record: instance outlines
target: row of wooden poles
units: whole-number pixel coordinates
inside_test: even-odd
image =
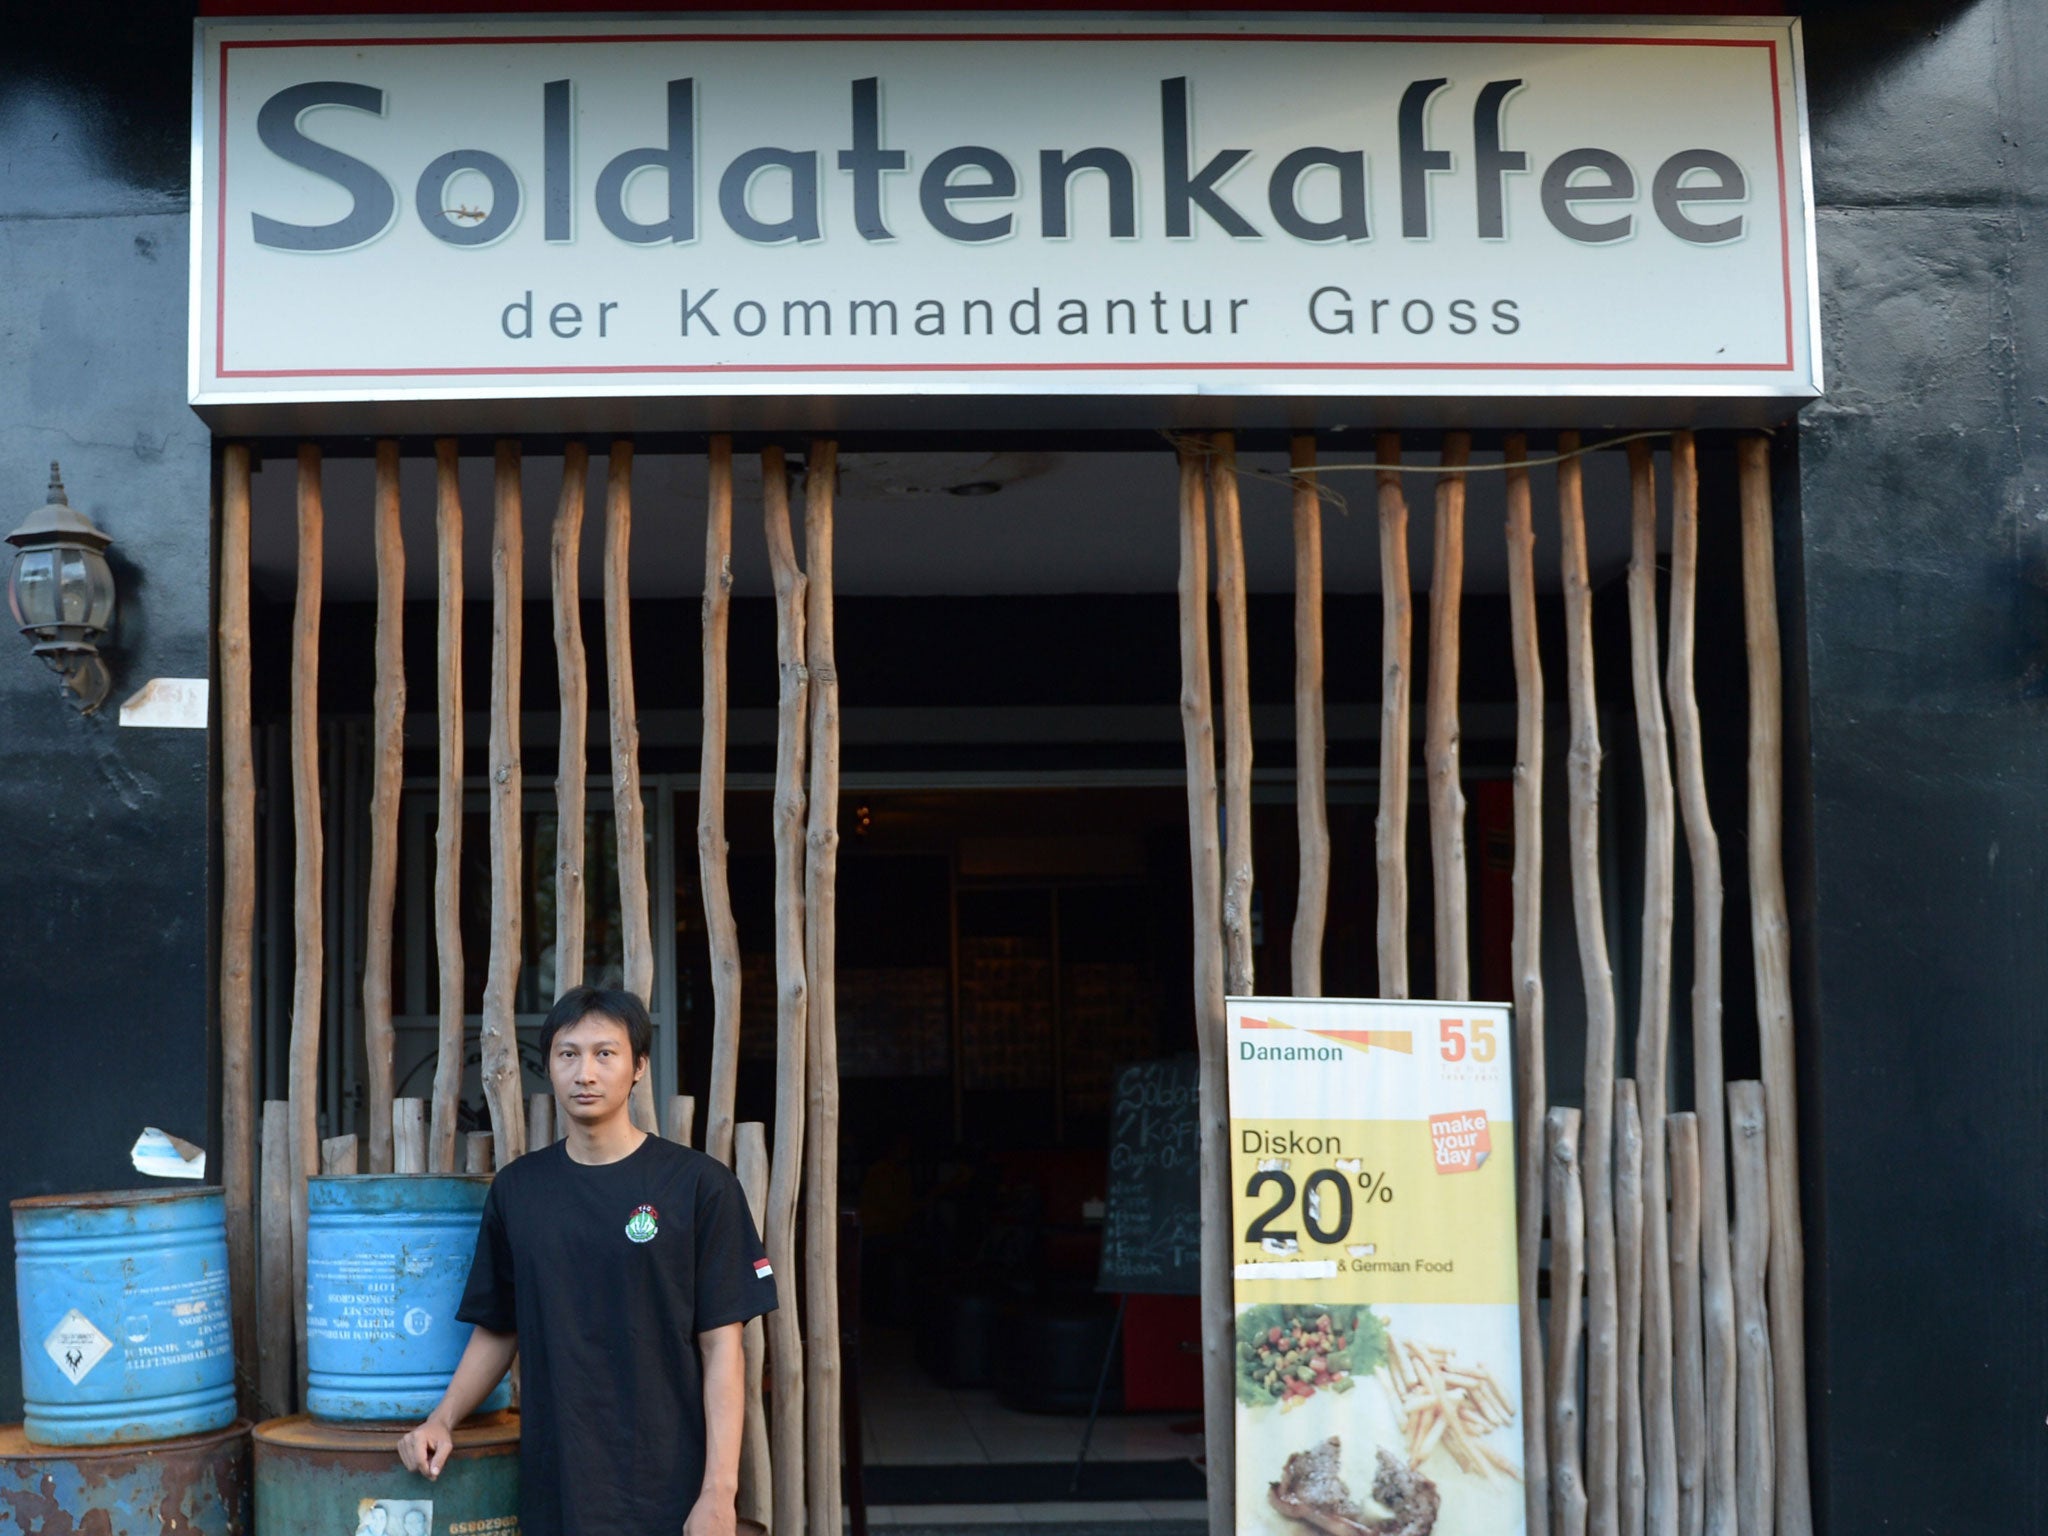
[[[1810,1536],[1801,1235],[1787,914],[1782,859],[1782,663],[1776,603],[1767,440],[1745,436],[1737,445],[1749,703],[1748,875],[1763,1081],[1726,1084],[1722,1062],[1723,889],[1694,678],[1700,512],[1695,438],[1670,433],[1673,544],[1668,639],[1657,627],[1658,493],[1649,433],[1628,440],[1631,546],[1627,583],[1633,701],[1647,821],[1634,1081],[1616,1081],[1617,1001],[1607,942],[1599,847],[1600,741],[1580,435],[1567,431],[1533,464],[1524,434],[1503,441],[1507,552],[1516,707],[1512,964],[1517,1045],[1518,1232],[1527,1528],[1535,1536]],[[1229,1232],[1225,996],[1253,994],[1251,731],[1244,557],[1234,438],[1224,433],[1180,439],[1180,629],[1193,886],[1204,1232]],[[1555,466],[1568,655],[1568,860],[1587,1014],[1583,1108],[1550,1108],[1544,1074],[1545,987],[1540,963],[1544,692],[1538,650],[1531,470]],[[1447,432],[1435,467],[1424,742],[1438,1000],[1471,998],[1458,698],[1469,435]],[[1413,624],[1404,465],[1398,436],[1381,434],[1375,456],[1384,626],[1376,858],[1380,995],[1407,998],[1407,836]],[[1313,437],[1293,440],[1297,794],[1300,864],[1291,974],[1296,995],[1319,996],[1330,859],[1324,787],[1321,501]],[[1234,1528],[1231,1245],[1212,1240],[1201,1257],[1211,1536]],[[1667,1112],[1677,825],[1682,814],[1692,878],[1694,1110]],[[1209,633],[1212,538],[1223,732],[1221,844]],[[1537,1303],[1546,1212],[1551,1246],[1548,1338]]]
[[[1617,1002],[1606,945],[1598,843],[1599,737],[1579,438],[1565,433],[1555,455],[1568,645],[1570,871],[1588,1017],[1584,1109],[1549,1109],[1543,1074],[1544,989],[1539,961],[1544,698],[1537,648],[1531,482],[1526,438],[1506,438],[1507,535],[1517,708],[1513,960],[1520,1064],[1517,1091],[1524,1397],[1549,1406],[1524,1415],[1529,1530],[1568,1536],[1804,1536],[1810,1531],[1794,1082],[1781,833],[1783,743],[1767,446],[1759,437],[1738,444],[1750,707],[1749,872],[1763,1083],[1724,1084],[1720,1058],[1721,880],[1693,679],[1699,509],[1693,438],[1672,436],[1673,546],[1668,664],[1659,676],[1654,462],[1646,440],[1629,443],[1631,680],[1648,815],[1636,1082],[1616,1082]],[[832,585],[835,445],[813,443],[804,480],[804,561],[797,559],[782,452],[763,450],[763,516],[775,592],[778,718],[774,811],[777,1037],[775,1148],[732,1120],[741,970],[727,882],[724,807],[732,489],[730,441],[711,442],[699,841],[716,1006],[705,1150],[738,1165],[785,1292],[765,1339],[775,1383],[772,1426],[749,1424],[747,1516],[824,1536],[838,1527],[840,1450],[836,1275],[837,1081],[833,977],[839,738]],[[225,1174],[242,1359],[251,1359],[255,1318],[303,1317],[305,1176],[322,1164],[315,1103],[323,974],[317,728],[323,508],[318,449],[298,451],[298,578],[291,683],[296,943],[288,1101],[267,1107],[264,1294],[257,1305],[254,1093],[251,1073],[254,816],[248,645],[249,454],[233,445],[225,452],[221,608],[226,878],[222,948]],[[1223,998],[1252,992],[1251,738],[1243,544],[1234,443],[1224,433],[1180,443],[1180,605],[1202,1100],[1204,1230],[1229,1231]],[[436,449],[440,787],[435,906],[441,989],[440,1048],[432,1108],[392,1099],[390,963],[404,703],[397,444],[379,444],[372,520],[378,571],[370,904],[363,996],[370,1084],[369,1169],[455,1169],[463,984],[456,886],[461,830],[461,507],[453,442]],[[496,448],[490,737],[491,946],[483,1012],[483,1078],[493,1129],[467,1146],[470,1167],[501,1165],[547,1135],[542,1107],[522,1102],[512,1014],[519,962],[521,500],[518,444]],[[1424,743],[1439,999],[1470,997],[1457,712],[1467,437],[1448,433],[1437,472]],[[1381,995],[1408,996],[1406,839],[1413,613],[1400,444],[1379,439],[1378,509],[1384,605],[1377,939]],[[1323,777],[1321,505],[1312,439],[1294,441],[1299,888],[1293,990],[1317,996],[1330,860]],[[653,972],[628,618],[632,447],[611,445],[605,499],[605,643],[627,986],[646,997]],[[569,444],[551,548],[562,731],[557,782],[558,986],[581,980],[586,683],[578,575],[588,460]],[[1205,1394],[1212,1531],[1233,1522],[1230,1257],[1220,1241],[1203,1252]],[[1677,814],[1682,813],[1693,875],[1695,1111],[1666,1113]],[[1209,639],[1212,526],[1222,682],[1221,834]],[[289,1394],[288,1324],[262,1351],[266,1406]],[[1538,1328],[1537,1285],[1546,1210],[1553,1248],[1550,1338]],[[656,1128],[651,1088],[635,1101],[638,1123]],[[668,1132],[687,1141],[692,1114],[675,1105]],[[754,1329],[748,1367],[758,1389],[764,1350]],[[328,1148],[329,1166],[348,1166],[346,1141]]]
[[[523,1095],[514,1010],[521,959],[521,695],[523,520],[520,444],[497,443],[491,528],[492,642],[487,774],[491,933],[481,1023],[481,1076],[492,1128],[458,1141],[465,999],[459,899],[465,758],[462,687],[463,521],[455,441],[435,444],[439,775],[434,890],[440,1032],[431,1101],[393,1098],[392,955],[406,687],[402,661],[404,568],[397,442],[377,443],[371,525],[377,576],[368,906],[362,992],[368,1085],[368,1138],[320,1137],[317,1099],[324,984],[318,674],[325,512],[318,447],[297,451],[297,581],[290,678],[294,957],[287,1099],[263,1105],[260,1150],[256,1119],[252,989],[256,825],[249,626],[250,450],[236,443],[223,450],[219,644],[222,686],[224,895],[221,946],[224,1178],[238,1359],[257,1366],[248,1392],[265,1412],[287,1412],[300,1397],[304,1357],[307,1179],[314,1172],[487,1172],[554,1138],[550,1097]],[[836,444],[812,442],[803,479],[803,560],[792,533],[789,472],[781,448],[763,450],[763,525],[774,579],[779,687],[774,819],[777,1027],[773,1156],[759,1122],[734,1125],[742,967],[729,890],[724,816],[733,494],[731,441],[710,441],[703,631],[703,727],[698,840],[715,1003],[704,1151],[735,1167],[778,1278],[782,1307],[746,1329],[749,1414],[743,1441],[741,1515],[778,1531],[838,1536],[842,1440],[837,1281],[838,1085],[834,991],[840,735],[834,638],[833,527]],[[589,451],[568,443],[550,543],[553,627],[561,704],[556,799],[556,983],[559,995],[582,982],[588,681],[579,589]],[[655,979],[629,612],[633,445],[610,444],[604,495],[604,645],[626,989],[647,1000]],[[675,1095],[658,1127],[652,1081],[643,1078],[632,1099],[635,1124],[689,1143],[695,1100]],[[772,1424],[761,1413],[763,1379],[772,1371]]]

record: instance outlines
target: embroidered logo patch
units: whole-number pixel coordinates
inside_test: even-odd
[[[763,1257],[755,1261],[753,1266],[755,1274],[760,1278],[770,1278],[773,1273],[769,1259]]]
[[[625,1226],[625,1233],[633,1243],[645,1243],[654,1238],[658,1231],[658,1211],[651,1205],[643,1204],[635,1209]]]

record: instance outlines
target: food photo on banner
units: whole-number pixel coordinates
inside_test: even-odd
[[[1502,1004],[1231,998],[1228,1030],[1236,1370],[1237,1524],[1244,1535],[1520,1536],[1524,1529],[1510,1033],[1511,1009]]]

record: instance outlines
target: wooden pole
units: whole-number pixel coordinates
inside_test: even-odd
[[[797,1206],[803,1159],[808,1008],[803,899],[807,676],[805,657],[805,579],[796,562],[788,503],[788,486],[783,451],[772,446],[763,450],[764,521],[775,595],[778,698],[776,777],[773,806],[777,993],[776,1120],[765,1238],[779,1293],[789,1302],[770,1314],[769,1333],[775,1380],[772,1428],[773,1503],[781,1531],[791,1536],[806,1529],[804,1348],[794,1302],[800,1294],[796,1260]]]
[[[1200,1220],[1212,1240],[1201,1245],[1200,1302],[1209,1536],[1233,1536],[1236,1521],[1234,1482],[1235,1349],[1230,1244],[1213,1238],[1229,1230],[1225,969],[1221,923],[1222,883],[1208,632],[1208,533],[1203,450],[1185,443],[1180,448],[1180,570],[1178,582],[1182,676],[1180,704],[1187,764],[1193,901],[1194,999],[1199,1068]]]
[[[696,1110],[695,1097],[689,1095],[673,1095],[668,1097],[663,1107],[662,1135],[669,1140],[685,1146],[690,1145],[694,1135]]]
[[[323,585],[324,522],[320,449],[301,443],[297,452],[298,553],[291,684],[291,772],[295,845],[294,914],[295,948],[288,1088],[293,1124],[290,1173],[293,1296],[305,1295],[306,1180],[319,1166],[318,1114],[321,1012],[324,987],[324,848],[319,779],[318,654]],[[305,1350],[304,1307],[292,1306],[300,1375],[293,1382],[302,1388]]]
[[[223,886],[219,985],[222,1052],[222,1177],[229,1253],[230,1301],[235,1357],[242,1365],[244,1404],[261,1399],[261,1387],[247,1378],[258,1358],[257,1193],[260,1163],[255,1075],[253,978],[256,877],[255,784],[251,698],[250,606],[250,454],[246,444],[230,444],[223,449],[218,644],[221,681]]]
[[[1568,817],[1574,915],[1587,1007],[1582,1180],[1586,1227],[1588,1353],[1586,1395],[1587,1517],[1591,1536],[1616,1536],[1618,1516],[1618,1335],[1614,1202],[1612,1171],[1616,1013],[1612,972],[1606,942],[1598,844],[1601,749],[1596,697],[1582,467],[1575,455],[1558,464],[1571,741],[1568,756]],[[1559,452],[1577,455],[1580,434],[1566,431],[1559,436]]]
[[[1740,1536],[1773,1536],[1776,1466],[1773,1384],[1773,1318],[1766,1303],[1766,1271],[1774,1234],[1770,1226],[1765,1093],[1760,1083],[1732,1082],[1727,1088],[1734,1184],[1733,1278],[1738,1345],[1737,1398],[1737,1529]]]
[[[1538,1296],[1545,1187],[1545,997],[1541,964],[1544,689],[1538,642],[1531,482],[1527,468],[1506,470],[1507,538],[1511,640],[1516,688],[1516,757],[1514,773],[1514,848],[1511,964],[1514,980],[1518,1163],[1518,1269],[1522,1375],[1527,1396],[1535,1396],[1546,1378]],[[1527,1536],[1547,1536],[1550,1517],[1546,1417],[1541,1411],[1523,1413],[1525,1520]],[[1511,465],[1527,459],[1527,438],[1518,432],[1504,438],[1504,456]]]
[[[1381,471],[1377,478],[1382,611],[1382,677],[1379,765],[1379,798],[1375,829],[1377,892],[1377,954],[1379,994],[1391,1000],[1409,996],[1407,949],[1407,836],[1411,719],[1412,586],[1408,553],[1408,508],[1399,472]],[[1380,433],[1376,452],[1380,463],[1398,465],[1402,456],[1398,434]]]
[[[1627,583],[1631,641],[1631,673],[1645,809],[1645,872],[1642,923],[1642,968],[1635,1056],[1643,1154],[1641,1199],[1643,1220],[1641,1382],[1645,1523],[1649,1536],[1675,1536],[1678,1498],[1672,1374],[1672,1328],[1665,1153],[1673,935],[1675,919],[1675,808],[1669,744],[1663,706],[1656,607],[1657,513],[1653,458],[1647,441],[1628,444],[1632,515],[1632,550]]]
[[[1330,864],[1326,779],[1326,730],[1324,684],[1322,509],[1313,472],[1317,446],[1312,434],[1293,437],[1290,458],[1295,471],[1292,508],[1295,558],[1295,705],[1296,799],[1299,858],[1298,889],[1291,950],[1291,986],[1294,996],[1322,995],[1321,956],[1326,928]]]
[[[494,1136],[488,1132],[471,1132],[466,1135],[464,1143],[465,1149],[464,1171],[469,1174],[490,1173],[494,1170]]]
[[[1620,1472],[1619,1528],[1623,1536],[1643,1536],[1645,1515],[1645,1455],[1641,1392],[1642,1318],[1645,1213],[1642,1196],[1643,1144],[1636,1083],[1623,1079],[1615,1084],[1616,1145],[1614,1177],[1617,1239],[1619,1336],[1619,1450]]]
[[[557,817],[555,847],[555,995],[559,997],[583,982],[585,941],[585,876],[588,671],[581,617],[580,566],[588,473],[588,449],[582,442],[568,442],[563,448],[563,479],[551,535],[552,615],[560,704],[556,790]]]
[[[430,1171],[426,1102],[416,1097],[394,1098],[393,1111],[394,1149],[394,1172],[400,1174],[422,1174]],[[454,1168],[444,1169],[436,1167],[433,1172],[455,1172]]]
[[[553,1121],[554,1100],[551,1093],[534,1093],[529,1095],[527,1111],[527,1147],[530,1152],[551,1145],[555,1139]]]
[[[1704,1536],[1735,1536],[1736,1423],[1735,1418],[1736,1336],[1732,1295],[1723,1050],[1723,879],[1719,841],[1709,811],[1701,721],[1695,683],[1699,508],[1694,434],[1681,430],[1672,442],[1673,512],[1670,635],[1667,682],[1676,755],[1679,801],[1686,835],[1692,894],[1692,1023],[1694,1094],[1698,1136],[1700,1247],[1699,1303],[1705,1403]]]
[[[1704,1469],[1707,1439],[1701,1311],[1699,1146],[1696,1115],[1676,1112],[1668,1117],[1671,1230],[1670,1272],[1673,1298],[1675,1378],[1674,1407],[1679,1536],[1703,1536],[1705,1526]]]
[[[365,943],[361,998],[366,1058],[369,1132],[367,1159],[372,1174],[391,1171],[391,1110],[394,1042],[391,964],[395,912],[406,693],[403,654],[404,559],[400,516],[398,443],[384,438],[375,449],[374,542],[377,574],[370,840]]]
[[[1804,1322],[1804,1257],[1799,1200],[1796,1065],[1790,980],[1789,925],[1783,865],[1783,668],[1775,582],[1768,440],[1749,436],[1738,444],[1749,692],[1748,827],[1752,935],[1764,1098],[1768,1124],[1770,1238],[1768,1278],[1776,1423],[1776,1536],[1811,1536],[1813,1523],[1808,1462]]]
[[[358,1171],[360,1154],[358,1137],[352,1133],[339,1136],[322,1139],[319,1172],[324,1176],[354,1176]]]
[[[729,623],[732,586],[732,446],[730,437],[718,435],[709,442],[705,584],[702,609],[702,733],[698,803],[698,851],[713,993],[713,1028],[705,1152],[722,1162],[732,1165],[741,998],[741,961],[736,924],[731,902],[725,813],[729,678]]]
[[[436,1172],[454,1172],[458,1113],[464,1068],[466,980],[460,905],[464,772],[463,657],[463,513],[460,498],[457,440],[444,437],[436,441],[438,782],[434,898],[439,997],[437,1056],[432,1089],[431,1164]]]
[[[1583,1207],[1578,1149],[1582,1112],[1558,1107],[1549,1111],[1546,1120],[1548,1200],[1552,1231],[1551,1301],[1548,1369],[1543,1385],[1549,1406],[1548,1441],[1552,1455],[1550,1479],[1554,1536],[1586,1536],[1588,1506],[1580,1460],[1579,1370],[1583,1265]]]
[[[1252,937],[1253,863],[1250,791],[1253,757],[1251,725],[1244,553],[1233,434],[1214,433],[1207,462],[1215,544],[1215,580],[1221,663],[1225,769],[1223,787],[1224,830],[1222,923],[1228,995],[1249,996],[1255,989]]]
[[[1460,628],[1464,556],[1465,476],[1447,473],[1436,477],[1434,553],[1428,636],[1429,655],[1425,729],[1425,762],[1432,855],[1436,996],[1460,1001],[1470,997],[1467,871],[1464,831],[1466,803],[1461,787],[1459,718]],[[1447,467],[1462,466],[1469,461],[1469,433],[1445,433],[1441,462]]]
[[[608,464],[603,574],[613,802],[620,887],[625,989],[652,1009],[654,973],[644,814],[640,791],[639,736],[630,623],[629,566],[632,509],[631,492],[633,445],[620,439],[611,444]],[[650,1070],[631,1091],[632,1123],[651,1133],[657,1129],[653,1075]]]
[[[807,989],[807,1102],[805,1240],[806,1397],[812,1424],[807,1447],[807,1506],[811,1536],[840,1536],[842,1517],[842,1395],[838,1285],[839,1085],[836,1046],[836,875],[839,835],[840,714],[834,638],[834,493],[837,475],[835,442],[815,439],[810,445],[805,480],[806,614],[810,725],[810,791],[804,897]]]
[[[294,1271],[291,1224],[292,1200],[291,1145],[293,1130],[289,1103],[270,1099],[263,1104],[260,1172],[258,1310],[255,1317],[257,1344],[257,1398],[266,1417],[284,1416],[294,1410],[294,1316],[303,1313],[303,1306],[295,1304]]]
[[[507,1162],[523,1153],[525,1096],[516,1040],[516,995],[522,957],[522,818],[523,778],[520,761],[521,661],[523,637],[523,537],[520,444],[503,438],[496,444],[491,562],[493,590],[492,660],[489,732],[490,944],[482,1006],[480,1076],[498,1153]]]
[[[762,1391],[765,1372],[765,1328],[759,1316],[747,1321],[742,1336],[746,1388],[736,1515],[774,1532],[773,1496],[769,1438]],[[735,1126],[735,1171],[757,1231],[762,1228],[769,1179],[768,1156],[762,1123],[751,1121]]]

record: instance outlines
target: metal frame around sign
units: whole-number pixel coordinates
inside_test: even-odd
[[[1581,424],[1593,404],[1601,420],[1624,426],[1671,416],[1650,402],[1691,399],[1699,424],[1766,425],[1783,419],[1822,390],[1816,227],[1802,29],[1796,17],[1659,19],[1624,39],[1612,18],[1549,19],[1548,26],[1601,29],[1546,37],[1504,30],[1420,31],[1442,18],[1376,18],[1352,32],[1332,32],[1325,16],[1291,29],[1191,31],[1119,18],[1119,33],[1077,32],[1066,18],[983,15],[908,28],[902,21],[803,14],[792,32],[676,29],[643,35],[670,41],[967,40],[989,42],[1483,42],[1701,45],[1702,40],[1654,34],[1739,27],[1782,29],[1787,67],[1780,69],[1777,38],[1740,40],[1770,52],[1786,348],[1783,362],[1759,363],[1199,362],[704,363],[366,369],[226,370],[225,183],[208,163],[207,121],[220,123],[225,154],[226,69],[208,92],[209,50],[300,45],[285,38],[224,42],[215,35],[249,20],[195,23],[188,385],[192,404],[220,429],[237,431],[408,430],[725,430],[788,426],[856,430],[905,424],[896,400],[921,401],[920,421],[942,427],[1186,426],[1224,419],[1248,429],[1342,428],[1369,401],[1375,425],[1469,425],[1498,418],[1535,426]],[[622,42],[640,38],[579,18],[536,17],[484,33],[475,21],[377,25],[385,44]],[[1295,375],[1281,391],[1212,392],[1201,376],[1209,369]],[[1791,246],[1795,225],[1804,241],[1805,364],[1801,373]],[[1400,375],[1428,372],[1465,374],[1456,389],[1400,390]],[[1784,384],[1717,383],[1699,373],[1784,371]],[[262,25],[271,30],[327,31],[302,45],[332,44],[332,22],[296,19]],[[1124,393],[1116,380],[1177,374],[1180,389]],[[1027,381],[1060,374],[1062,388],[1040,393],[981,380]],[[211,386],[226,378],[276,379],[276,388],[225,391]],[[1444,408],[1456,400],[1487,401],[1485,407]],[[1797,164],[1798,208],[1786,182]]]

